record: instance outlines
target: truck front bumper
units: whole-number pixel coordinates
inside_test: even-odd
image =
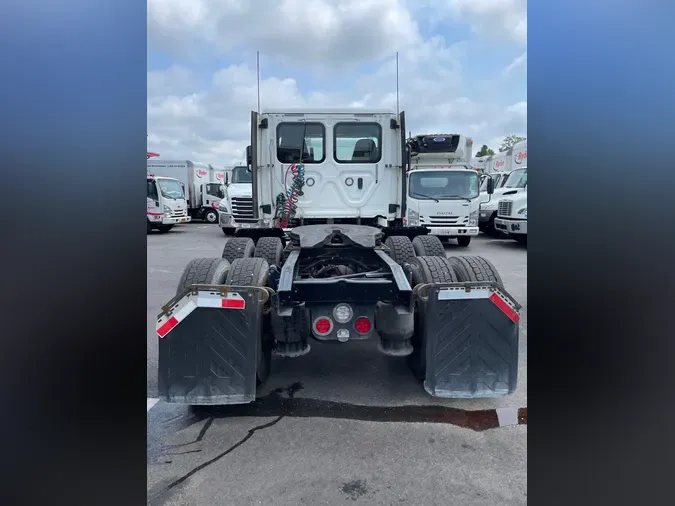
[[[230,214],[222,213],[224,212],[219,212],[219,225],[222,227],[233,227],[232,222],[232,217]]]
[[[480,210],[479,213],[479,225],[484,225],[488,223],[492,217],[496,212],[496,210]]]
[[[150,222],[154,225],[174,225],[183,223],[187,223],[191,221],[191,217],[187,216],[181,217],[168,217],[162,214],[147,213],[147,217]]]
[[[496,229],[509,234],[518,234],[527,235],[527,220],[517,220],[501,218],[496,218],[494,223]]]
[[[262,219],[255,221],[252,220],[244,222],[236,222],[230,219],[228,226],[238,229],[269,229],[274,228],[272,224],[272,220],[267,220],[267,222]]]
[[[429,234],[438,236],[449,237],[474,236],[478,235],[479,231],[479,227],[429,227],[425,227],[429,230]]]

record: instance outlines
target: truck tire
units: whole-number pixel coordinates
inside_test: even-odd
[[[451,283],[459,281],[448,258],[435,256],[417,256],[410,263],[413,268],[413,286],[426,283]]]
[[[232,263],[226,278],[225,284],[235,286],[265,287],[267,283],[269,271],[269,266],[266,260],[262,258],[237,258]],[[256,371],[257,385],[262,385],[268,378],[271,366],[272,340],[268,338],[266,333],[261,330],[258,345]]]
[[[235,229],[232,227],[221,227],[221,229],[225,235],[234,235]]]
[[[166,233],[170,231],[172,229],[174,225],[158,225],[157,228],[160,233]]]
[[[413,286],[426,283],[450,283],[458,281],[457,277],[448,258],[442,258],[435,256],[422,256],[414,258],[411,264],[413,271]],[[420,381],[424,379],[426,375],[426,365],[424,343],[422,335],[425,323],[423,313],[417,310],[414,315],[415,321],[415,332],[411,340],[413,348],[413,352],[408,357],[408,364],[414,376]]]
[[[255,246],[253,257],[256,258],[263,258],[267,260],[269,266],[275,265],[280,267],[283,250],[283,244],[280,238],[276,237],[260,237]]]
[[[394,261],[400,265],[411,262],[416,256],[411,240],[406,236],[389,236],[385,241],[385,246],[390,250],[389,255]]]
[[[217,223],[219,218],[218,213],[214,210],[209,209],[205,211],[203,215],[203,219],[206,223],[213,224]]]
[[[197,284],[209,284],[224,285],[230,267],[230,263],[226,260],[222,258],[199,258],[190,261],[184,270],[177,287],[176,295],[182,294],[190,285]]]
[[[489,260],[479,256],[454,256],[447,259],[455,273],[459,282],[495,282],[503,287],[503,282],[497,270]]]
[[[463,237],[457,237],[457,241],[459,246],[462,247],[468,247],[471,241],[471,237],[469,236],[465,236]]]
[[[437,236],[429,235],[423,235],[417,236],[412,240],[412,245],[414,249],[416,256],[435,256],[445,258],[446,256],[443,244]]]
[[[253,257],[255,249],[255,244],[251,238],[241,237],[235,237],[228,240],[225,245],[223,250],[222,257],[226,259],[231,263],[236,259]]]

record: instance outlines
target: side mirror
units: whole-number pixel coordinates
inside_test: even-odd
[[[229,185],[229,175],[227,172],[225,175],[225,179],[224,183],[226,187],[227,186]]]
[[[249,144],[246,149],[246,154],[247,164],[249,167],[252,163],[252,148]]]
[[[487,188],[487,194],[490,195],[494,193],[494,179],[490,176],[486,176],[490,179],[488,179]]]

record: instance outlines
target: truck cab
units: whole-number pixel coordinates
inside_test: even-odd
[[[147,222],[147,232],[149,233],[153,230],[157,230],[161,233],[167,233],[175,224],[191,222],[191,218],[188,213],[184,187],[177,179],[153,174],[148,174],[147,179],[147,208],[146,212]]]
[[[498,206],[501,198],[505,197],[526,191],[527,187],[527,166],[513,170],[509,174],[505,184],[500,188],[495,190],[491,198],[488,202],[481,202],[480,209],[479,226],[484,232],[489,233],[500,232],[493,226],[496,218]]]
[[[252,194],[252,173],[250,168],[245,166],[235,166],[231,172],[231,178],[227,172],[225,175],[226,199],[220,201],[219,210],[219,224],[224,233],[227,235],[234,233],[238,228],[244,228],[253,223]]]
[[[376,226],[380,228],[401,227],[405,204],[402,187],[405,183],[403,159],[405,148],[404,115],[385,110],[327,109],[303,109],[299,110],[273,110],[252,114],[252,143],[247,150],[247,157],[251,172],[251,201],[242,196],[238,202],[231,196],[232,218],[238,224],[237,235],[247,230],[247,235],[259,234],[255,230],[268,229],[286,230],[296,226],[315,224],[355,224]],[[235,204],[239,204],[242,214],[238,215]]]
[[[478,235],[478,217],[480,201],[479,189],[480,185],[478,172],[470,168],[472,140],[457,134],[427,134],[414,137],[408,141],[410,160],[410,169],[407,175],[408,181],[407,187],[405,224],[409,226],[421,226],[427,229],[430,234],[446,240],[456,238],[460,246],[468,246],[472,237]]]
[[[495,226],[498,230],[506,234],[521,244],[527,244],[527,189],[514,195],[510,198],[504,198],[499,201]]]

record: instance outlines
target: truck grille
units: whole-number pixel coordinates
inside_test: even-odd
[[[245,221],[253,219],[253,199],[251,198],[233,197],[231,200],[232,216],[235,221]]]
[[[187,210],[185,209],[181,210],[172,210],[171,216],[174,217],[178,218],[183,217],[187,217]]]
[[[498,216],[503,216],[507,217],[511,216],[512,211],[513,201],[511,200],[503,200],[499,202],[498,207]]]

